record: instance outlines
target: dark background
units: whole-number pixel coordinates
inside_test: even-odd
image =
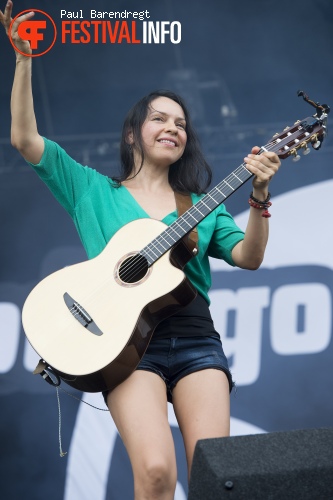
[[[53,2],[16,0],[14,14],[29,8],[45,10],[55,20],[59,33],[61,28],[60,10],[77,11],[83,9],[85,19],[89,19],[90,9],[105,11],[150,11],[150,21],[180,21],[182,28],[181,44],[61,44],[60,35],[49,53],[33,60],[33,82],[35,109],[40,133],[58,142],[78,161],[109,175],[117,173],[119,136],[124,114],[140,97],[157,88],[168,88],[179,93],[187,100],[207,158],[213,167],[215,184],[239,165],[252,146],[266,144],[274,133],[314,112],[296,93],[299,88],[305,90],[313,100],[333,104],[332,30],[333,6],[331,0],[256,0],[188,2],[168,1],[81,1]],[[3,31],[0,35],[1,52],[0,59],[0,226],[1,230],[0,301],[14,303],[20,308],[30,290],[41,278],[55,269],[85,258],[70,218],[53,199],[47,189],[10,145],[10,95],[15,65],[14,53]],[[64,486],[70,458],[58,459],[58,415],[56,394],[45,382],[31,376],[23,366],[24,335],[22,330],[16,361],[10,372],[0,373],[1,423],[2,444],[0,482],[3,498],[37,500],[47,495],[50,499],[64,498]],[[263,368],[257,383],[239,389],[237,397],[232,397],[232,415],[268,431],[327,426],[332,425],[332,347],[310,359],[295,355],[282,363],[271,353],[267,338],[264,334],[262,350]],[[331,178],[332,139],[329,135],[322,150],[303,158],[300,163],[284,162],[271,187],[274,197]],[[109,498],[131,499],[130,468],[121,443],[117,440],[113,455],[107,489]],[[63,440],[66,446],[72,440],[79,403],[71,398],[62,396]],[[248,191],[246,186],[227,201],[227,208],[235,216],[246,210]],[[255,284],[252,277],[241,277],[231,284],[222,272],[213,274],[214,288]],[[317,209],[326,234],[331,232],[330,213],[320,211],[321,200],[310,199],[306,208]],[[186,493],[186,475],[179,433],[175,426],[174,432],[179,458],[179,479]],[[275,276],[258,272],[257,282],[278,283],[278,269]],[[6,322],[0,318],[0,349],[6,351]],[[299,383],[290,391],[290,377],[280,377],[284,369]],[[299,210],[299,218],[307,216],[299,207],[290,206],[290,210]],[[332,288],[331,275],[327,273],[327,287]],[[81,492],[76,498],[90,498]],[[124,471],[125,479],[120,479],[120,470]],[[322,242],[311,242],[315,248]],[[283,276],[288,280],[288,269]]]

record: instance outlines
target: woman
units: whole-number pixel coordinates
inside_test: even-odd
[[[185,267],[186,275],[199,293],[196,299],[182,311],[158,325],[147,351],[137,369],[123,382],[105,396],[110,411],[128,452],[132,464],[136,499],[173,499],[177,478],[175,451],[167,416],[167,400],[172,401],[184,442],[189,474],[196,442],[200,439],[229,436],[229,394],[233,383],[219,337],[210,318],[207,293],[210,283],[208,256],[223,258],[230,264],[247,269],[257,269],[262,261],[268,237],[268,219],[261,216],[268,203],[268,184],[280,165],[278,157],[269,151],[257,156],[259,148],[255,146],[245,160],[248,170],[254,174],[252,199],[248,223],[245,234],[237,227],[222,205],[198,225],[199,252]],[[170,92],[155,92],[144,98],[130,111],[123,128],[121,152],[123,170],[119,178],[112,180],[76,163],[57,144],[41,137],[38,132],[34,111],[31,84],[31,58],[16,52],[17,61],[11,101],[12,123],[12,144],[33,167],[73,218],[89,258],[99,254],[112,236],[123,224],[139,217],[156,218],[170,225],[177,217],[175,192],[191,193],[193,203],[199,200],[210,178],[210,170],[201,153],[185,106],[181,98]],[[12,28],[12,39],[16,47],[25,54],[31,54],[29,43],[20,39],[17,33],[19,23],[34,16],[29,13],[17,19]],[[8,34],[13,3],[9,0],[0,19]]]

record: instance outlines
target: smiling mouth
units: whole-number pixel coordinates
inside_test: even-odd
[[[176,147],[177,145],[175,141],[164,139],[160,139],[162,140],[157,141],[163,144],[166,144],[171,146]]]

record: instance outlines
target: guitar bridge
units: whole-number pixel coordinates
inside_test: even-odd
[[[66,292],[65,292],[63,296],[66,305],[70,312],[73,316],[81,325],[92,333],[99,336],[103,334],[103,333],[98,327],[92,318],[82,306],[76,301]]]

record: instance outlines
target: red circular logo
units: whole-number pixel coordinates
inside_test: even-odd
[[[27,57],[38,57],[47,53],[53,46],[56,40],[57,35],[57,31],[55,23],[51,16],[42,10],[34,9],[25,10],[16,15],[12,21],[9,30],[9,38],[12,45],[16,51]],[[13,24],[18,17],[29,12],[35,12],[41,14],[47,18],[52,23],[54,34],[51,42],[46,49],[44,48],[42,52],[33,54],[27,54],[21,51],[14,45],[11,33]],[[40,42],[44,41],[44,36],[47,29],[47,21],[44,19],[38,20],[30,19],[20,23],[18,29],[18,34],[21,39],[29,41],[32,50],[38,50],[38,46]]]

